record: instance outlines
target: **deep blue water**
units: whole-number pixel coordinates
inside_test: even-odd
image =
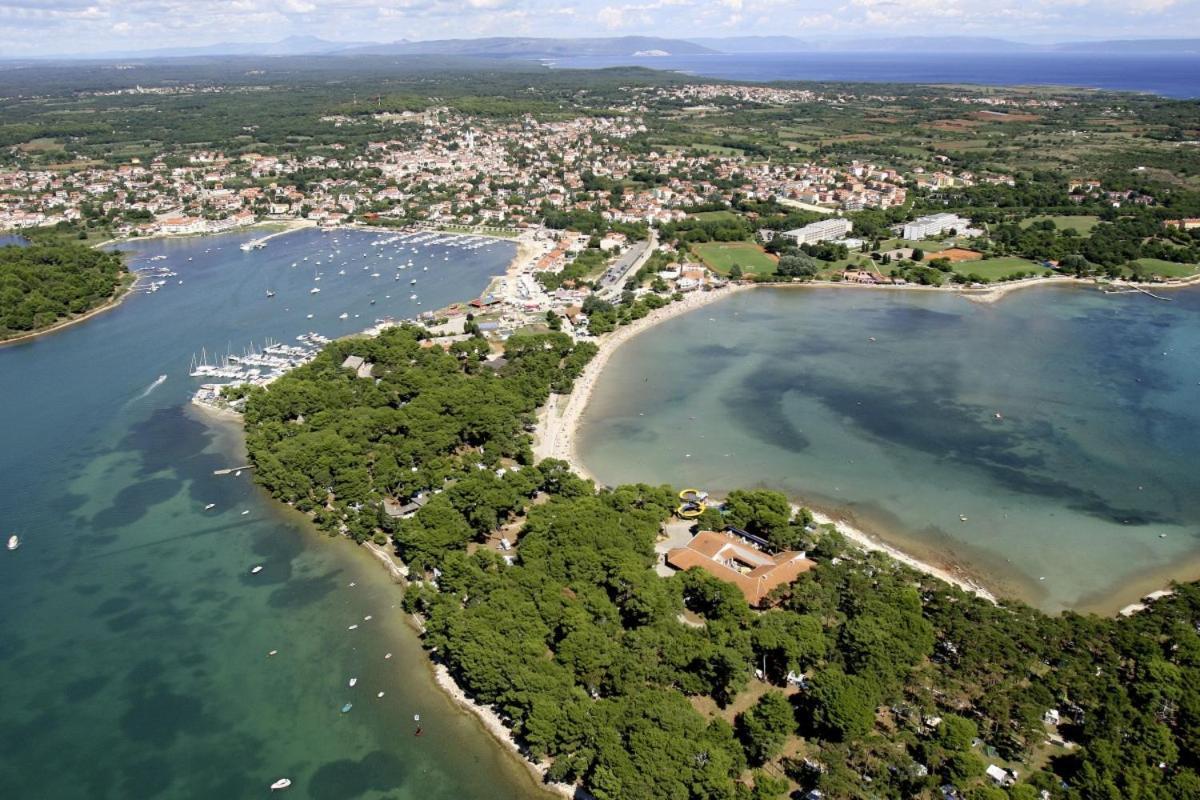
[[[656,69],[681,71],[702,76],[754,81],[831,81],[936,84],[959,83],[994,85],[1060,85],[1102,89],[1148,92],[1175,98],[1200,98],[1200,55],[1115,55],[1042,53],[984,54],[940,53],[825,53],[751,53],[648,57],[583,57],[557,60],[553,66],[581,68],[633,65]]]

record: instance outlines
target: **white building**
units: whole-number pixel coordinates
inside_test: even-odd
[[[951,229],[962,231],[969,227],[970,221],[949,213],[940,213],[932,215],[921,217],[904,225],[902,233],[903,238],[907,240],[918,240],[939,235]]]
[[[839,239],[844,237],[852,230],[852,223],[847,219],[840,217],[834,217],[809,224],[800,228],[784,232],[780,235],[793,240],[798,244],[812,244],[824,241]]]

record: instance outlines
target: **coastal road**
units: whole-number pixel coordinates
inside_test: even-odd
[[[598,294],[604,299],[609,300],[619,296],[626,280],[638,271],[646,262],[657,246],[656,232],[651,230],[649,240],[642,242],[638,242],[632,246],[623,254],[604,272],[599,281],[600,288]]]

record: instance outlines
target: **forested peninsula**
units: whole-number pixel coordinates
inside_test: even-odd
[[[0,247],[0,342],[47,330],[92,311],[112,300],[128,277],[120,254],[97,250],[75,242],[52,243],[35,242],[26,246],[14,245]]]
[[[796,792],[832,798],[1180,798],[1200,796],[1200,587],[1187,584],[1133,617],[1114,619],[1068,613],[1053,617],[1018,603],[992,604],[878,554],[853,550],[832,527],[817,527],[772,491],[735,492],[708,525],[731,524],[784,547],[805,549],[818,565],[773,593],[765,611],[751,610],[739,590],[695,569],[664,578],[654,571],[654,541],[675,507],[672,487],[635,485],[599,489],[552,459],[534,465],[528,432],[536,409],[553,392],[567,392],[595,349],[559,333],[513,336],[501,360],[479,338],[436,348],[417,327],[403,326],[371,339],[343,339],[266,389],[249,389],[244,418],[258,482],[332,534],[392,545],[412,570],[403,608],[424,617],[426,646],[470,696],[500,713],[529,758],[548,766],[547,779],[581,785],[600,800],[651,798],[777,798]],[[353,354],[370,364],[367,374],[341,366]]]

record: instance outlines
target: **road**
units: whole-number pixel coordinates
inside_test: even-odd
[[[656,232],[652,230],[647,241],[637,243],[632,246],[613,263],[600,277],[598,294],[604,299],[611,299],[619,296],[627,279],[637,272],[645,263],[653,252],[657,245]]]

